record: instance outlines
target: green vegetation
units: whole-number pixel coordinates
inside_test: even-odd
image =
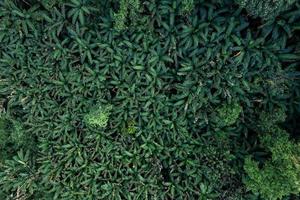
[[[240,114],[242,110],[241,106],[236,103],[234,104],[225,105],[217,109],[217,114],[213,119],[217,120],[216,121],[217,126],[220,127],[229,126],[235,124],[237,120],[240,115]]]
[[[264,142],[275,143],[271,146],[267,146],[272,153],[272,158],[270,161],[266,161],[262,169],[258,168],[258,163],[250,159],[246,159],[245,164],[245,170],[250,177],[246,180],[246,186],[251,190],[256,193],[261,194],[263,198],[268,199],[281,199],[285,196],[291,194],[299,194],[300,190],[300,185],[299,181],[300,175],[299,154],[300,150],[299,144],[297,145],[289,141],[285,133],[281,133],[276,137],[269,135],[264,138]]]
[[[296,2],[296,0],[236,0],[236,1],[241,7],[246,8],[248,12],[252,15],[256,16],[261,17],[266,20],[270,19],[274,19],[276,17],[282,12],[286,11],[290,8],[292,4]]]
[[[259,163],[249,158],[246,158],[245,165],[244,167],[248,177],[245,182],[247,187],[254,192],[259,194],[266,199],[281,199],[290,194],[299,194],[300,190],[300,145],[290,141],[289,137],[287,132],[279,128],[275,123],[284,120],[282,112],[279,112],[274,114],[268,114],[271,116],[267,122],[268,126],[272,120],[272,118],[274,123],[272,127],[267,126],[266,133],[260,137],[262,146],[266,148],[267,151],[271,153],[271,158],[264,162],[264,166],[260,169]],[[262,113],[263,119],[265,119],[266,113]],[[262,121],[263,125],[266,121]]]
[[[141,8],[140,5],[140,1],[138,0],[121,0],[120,3],[118,12],[114,14],[115,22],[115,24],[114,28],[119,31],[121,31],[125,29],[126,27],[127,20],[131,21],[135,21],[135,18],[139,17],[137,15],[137,14]]]
[[[21,123],[9,118],[8,116],[2,115],[0,118],[0,160],[5,160],[8,156],[13,155],[15,149],[17,149],[23,144],[24,140],[24,136],[22,130]]]
[[[299,69],[300,59],[300,36],[299,32],[300,4],[295,1],[176,0],[44,0],[2,0],[0,6],[0,199],[103,199],[107,200],[134,199],[181,199],[222,200],[297,199],[299,195],[300,171],[299,167],[300,93]]]
[[[88,126],[99,127],[105,128],[107,125],[109,118],[110,112],[112,108],[111,104],[110,106],[98,106],[97,108],[93,108],[90,112],[90,113],[85,116],[84,119],[85,122]]]

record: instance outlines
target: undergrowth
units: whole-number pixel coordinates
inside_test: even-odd
[[[214,0],[105,0],[101,1],[89,0],[23,0],[2,0],[0,4],[0,156],[0,199],[223,199],[296,199],[299,194],[299,144],[298,140],[300,108],[299,71],[300,48],[299,35],[300,3],[292,1],[275,1],[280,3],[289,2],[279,9],[272,3],[263,7],[253,1]]]

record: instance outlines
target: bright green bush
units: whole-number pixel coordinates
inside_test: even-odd
[[[139,0],[121,0],[120,3],[118,12],[114,14],[114,18],[115,24],[114,26],[116,30],[120,31],[124,30],[127,26],[126,27],[126,23],[131,23],[127,21],[134,21],[138,17],[137,14],[140,10],[141,9],[140,2]]]
[[[242,107],[238,104],[237,103],[233,103],[233,104],[224,105],[216,110],[217,114],[214,118],[218,127],[221,127],[233,125],[238,119],[242,111]]]
[[[300,145],[290,141],[286,132],[279,129],[272,134],[269,134],[261,138],[263,145],[272,153],[272,158],[264,163],[264,167],[260,168],[257,162],[249,158],[246,159],[244,168],[249,177],[245,181],[247,188],[251,190],[255,193],[259,193],[264,199],[281,199],[286,196],[292,193],[298,195],[300,192]]]
[[[292,194],[298,195],[300,192],[300,144],[294,142],[289,139],[289,134],[285,131],[278,127],[277,123],[282,123],[287,118],[283,109],[277,109],[272,113],[268,113],[264,112],[260,114],[260,131],[265,132],[260,138],[261,145],[271,154],[271,158],[263,162],[263,167],[260,167],[261,163],[256,162],[250,158],[246,158],[244,167],[248,177],[245,181],[247,188],[255,193],[260,194],[265,199],[281,199],[286,196]]]
[[[92,109],[92,111],[86,115],[85,114],[84,120],[85,122],[88,126],[97,127],[105,128],[107,126],[109,118],[110,113],[112,109],[112,106],[110,105],[106,106],[97,106],[97,107]]]
[[[290,8],[292,4],[296,2],[296,0],[236,0],[237,3],[241,6],[247,9],[248,12],[252,15],[256,16],[261,17],[266,20],[271,19],[273,19],[281,13],[281,12],[285,11]]]
[[[266,132],[268,133],[273,132],[274,128],[275,126],[276,128],[276,124],[281,123],[283,123],[286,119],[287,116],[286,115],[285,111],[281,108],[277,108],[275,109],[274,110],[272,114],[271,114],[267,112],[262,112],[259,117],[259,121],[260,121],[259,127],[261,131]]]
[[[194,9],[195,5],[195,4],[194,0],[183,0],[182,3],[182,13],[189,13]]]

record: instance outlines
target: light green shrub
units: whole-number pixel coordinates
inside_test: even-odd
[[[277,132],[273,134],[267,134],[261,138],[263,145],[270,151],[272,155],[271,159],[265,162],[262,168],[259,167],[259,163],[249,158],[246,159],[244,168],[248,176],[245,181],[247,188],[255,193],[260,194],[264,199],[268,199],[272,200],[281,199],[286,196],[292,194],[299,194],[300,190],[300,145],[292,142],[289,140],[288,135],[285,131],[278,129],[277,128]]]
[[[237,3],[241,6],[245,8],[252,15],[260,17],[264,19],[265,20],[273,19],[277,16],[282,12],[288,9],[292,4],[296,2],[296,0],[236,0]]]
[[[98,106],[92,109],[92,111],[86,115],[85,114],[84,120],[87,125],[92,127],[96,127],[105,128],[107,125],[112,107],[111,105],[106,105],[108,106]]]

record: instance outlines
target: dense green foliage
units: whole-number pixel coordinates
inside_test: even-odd
[[[138,0],[121,0],[120,3],[118,12],[114,15],[115,24],[114,28],[117,30],[121,31],[125,29],[126,27],[127,18],[128,18],[132,21],[135,21],[135,18],[138,17],[137,14],[141,8],[140,5],[140,1]]]
[[[262,113],[261,118],[261,131],[266,132],[261,137],[261,143],[271,154],[271,159],[264,162],[264,166],[260,169],[258,162],[254,161],[249,158],[246,159],[245,164],[245,170],[249,178],[246,179],[246,186],[256,193],[260,193],[265,199],[281,199],[285,196],[292,193],[297,194],[300,192],[300,144],[296,144],[289,140],[288,133],[278,127],[276,123],[284,121],[284,113],[282,110],[278,110],[275,114],[270,114]]]
[[[299,35],[300,5],[297,1],[279,16],[263,25],[264,21],[255,21],[231,0],[102,0],[49,0],[45,1],[31,0],[22,1],[4,0],[0,2],[0,92],[1,111],[0,130],[0,195],[1,199],[220,199],[296,198],[299,192],[299,146],[297,142],[299,132],[300,100],[299,79],[300,40]]]
[[[265,162],[264,166],[261,170],[258,166],[258,163],[250,159],[246,159],[245,164],[245,169],[250,178],[246,180],[247,189],[248,188],[252,190],[256,193],[260,193],[265,199],[281,199],[282,197],[292,193],[297,194],[300,192],[300,163],[299,144],[297,145],[290,142],[288,138],[286,133],[281,131],[276,136],[272,135],[268,135],[263,138],[264,143],[268,143],[266,147],[272,152],[272,157],[271,161]]]
[[[109,118],[110,112],[112,108],[112,106],[108,106],[104,107],[103,106],[99,106],[96,108],[92,109],[92,111],[84,117],[84,119],[87,125],[95,127],[100,127],[105,128],[107,125]]]
[[[236,0],[237,3],[241,6],[245,8],[249,11],[251,15],[262,17],[264,19],[273,19],[278,16],[281,12],[288,10],[292,4],[296,2],[296,0]]]
[[[24,136],[22,133],[22,128],[20,123],[12,119],[11,119],[7,116],[4,115],[0,117],[0,160],[4,161],[6,157],[10,155],[14,153],[15,153],[14,150],[19,148],[22,144],[24,141]]]
[[[217,109],[216,113],[218,113],[213,118],[216,122],[217,127],[221,127],[233,125],[238,119],[240,114],[242,110],[242,107],[236,103],[235,104],[231,104],[223,106]]]

